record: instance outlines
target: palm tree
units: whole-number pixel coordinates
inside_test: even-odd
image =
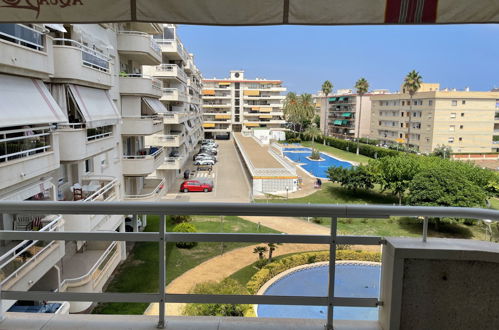
[[[409,93],[410,97],[410,109],[409,113],[408,132],[406,146],[409,150],[410,137],[411,123],[412,114],[413,98],[414,94],[418,91],[420,87],[422,82],[422,78],[419,73],[413,70],[407,74],[404,80],[403,89],[403,93]]]
[[[328,101],[328,96],[331,92],[333,88],[333,87],[332,83],[328,80],[326,80],[322,85],[321,89],[324,95],[325,105],[325,110],[324,127],[324,134],[326,137],[327,133],[327,115],[328,111],[327,107]],[[324,142],[325,144],[325,139]]]
[[[357,141],[356,154],[359,155],[359,145],[360,135],[361,123],[362,103],[362,96],[368,91],[369,85],[368,81],[364,78],[361,78],[356,82],[355,87],[360,98],[360,104],[358,118],[359,116],[358,124],[356,137]]]
[[[312,120],[315,114],[315,106],[313,102],[312,95],[307,93],[303,93],[299,98],[299,105],[297,110],[300,123],[300,130],[302,130],[304,122]]]
[[[267,244],[269,249],[268,252],[269,250],[269,255],[268,260],[271,261],[272,259],[273,250],[274,252],[277,248],[277,245],[281,245],[281,243],[269,243]]]
[[[311,158],[314,159],[314,154],[316,154],[315,141],[315,139],[321,136],[322,134],[321,130],[319,129],[315,123],[313,123],[305,130],[304,135],[310,137],[312,140],[312,154]]]
[[[253,253],[258,254],[259,259],[262,260],[264,257],[264,253],[267,252],[267,247],[263,246],[258,246],[254,248]]]
[[[293,123],[294,128],[296,131],[296,127],[295,125],[297,121],[298,107],[299,107],[297,94],[293,92],[289,92],[286,96],[283,108],[286,121]]]

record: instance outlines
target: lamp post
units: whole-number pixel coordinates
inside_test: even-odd
[[[289,195],[289,188],[287,185],[285,189],[286,189],[286,199],[288,199]]]

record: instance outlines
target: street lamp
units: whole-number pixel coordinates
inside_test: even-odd
[[[289,188],[287,185],[285,189],[286,189],[286,199],[288,199],[289,195]]]

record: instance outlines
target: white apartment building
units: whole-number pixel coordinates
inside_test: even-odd
[[[149,137],[168,129],[172,111],[159,100],[164,95],[163,82],[147,73],[147,66],[160,66],[165,57],[152,35],[163,35],[163,26],[156,24],[129,23],[125,24],[59,25],[0,24],[0,175],[0,200],[36,201],[40,200],[69,201],[118,201],[125,200],[148,201],[158,200],[166,189],[167,178],[154,176],[162,173],[156,169],[169,163],[172,147],[159,143],[148,144]],[[126,258],[125,242],[54,241],[50,242],[24,241],[2,241],[0,247],[0,283],[4,289],[25,291],[36,290],[87,292],[100,292],[120,261]],[[83,231],[126,231],[124,215],[112,215],[0,214],[0,228],[6,230]],[[186,140],[193,144],[186,148],[183,141],[176,147],[191,150],[201,135],[200,104],[200,74],[192,62],[192,56],[187,56],[185,66],[190,65],[192,80],[197,79],[192,92],[193,97],[186,99],[186,110],[181,113],[192,126],[186,133]],[[68,307],[71,312],[83,312],[92,305],[87,302],[74,302]],[[17,302],[3,300],[3,310],[7,310]],[[134,220],[130,230],[138,230],[138,222]]]
[[[200,71],[194,64],[194,55],[188,53],[178,36],[176,25],[166,24],[162,26],[162,33],[154,35],[154,40],[160,45],[161,53],[161,64],[144,68],[148,73],[163,84],[162,95],[158,106],[165,108],[162,114],[163,123],[159,132],[146,138],[146,142],[150,145],[163,147],[166,156],[165,161],[156,169],[156,175],[165,179],[166,186],[170,187],[186,168],[187,161],[192,155],[199,141],[203,137],[201,101],[202,77]]]
[[[258,78],[254,79],[245,79],[243,70],[232,70],[229,78],[221,79],[203,79],[203,126],[207,137],[213,137],[219,135],[227,135],[231,132],[250,131],[254,129],[283,130],[285,122],[283,111],[283,103],[285,96],[281,94],[286,91],[280,80],[270,80]]]

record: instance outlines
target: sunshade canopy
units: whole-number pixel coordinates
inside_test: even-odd
[[[80,23],[93,23],[127,21],[157,22],[185,24],[228,25],[263,25],[286,24],[325,25],[370,24],[420,24],[479,23],[499,23],[499,2],[494,0],[329,0],[162,0],[75,0],[31,1],[25,0],[9,1],[3,0],[0,5],[0,22]]]
[[[145,103],[148,106],[149,110],[147,114],[152,115],[163,113],[165,113],[168,111],[164,105],[160,100],[148,97],[141,98]]]
[[[56,102],[44,84],[41,80],[20,77],[9,75],[0,75],[0,112],[2,116],[0,123],[0,127],[6,127],[30,125],[47,124],[68,121]]]
[[[90,128],[100,127],[110,125],[116,125],[120,120],[120,116],[116,107],[107,91],[100,89],[93,88],[76,85],[69,85],[71,93],[75,100],[79,109],[85,120],[86,126]]]

